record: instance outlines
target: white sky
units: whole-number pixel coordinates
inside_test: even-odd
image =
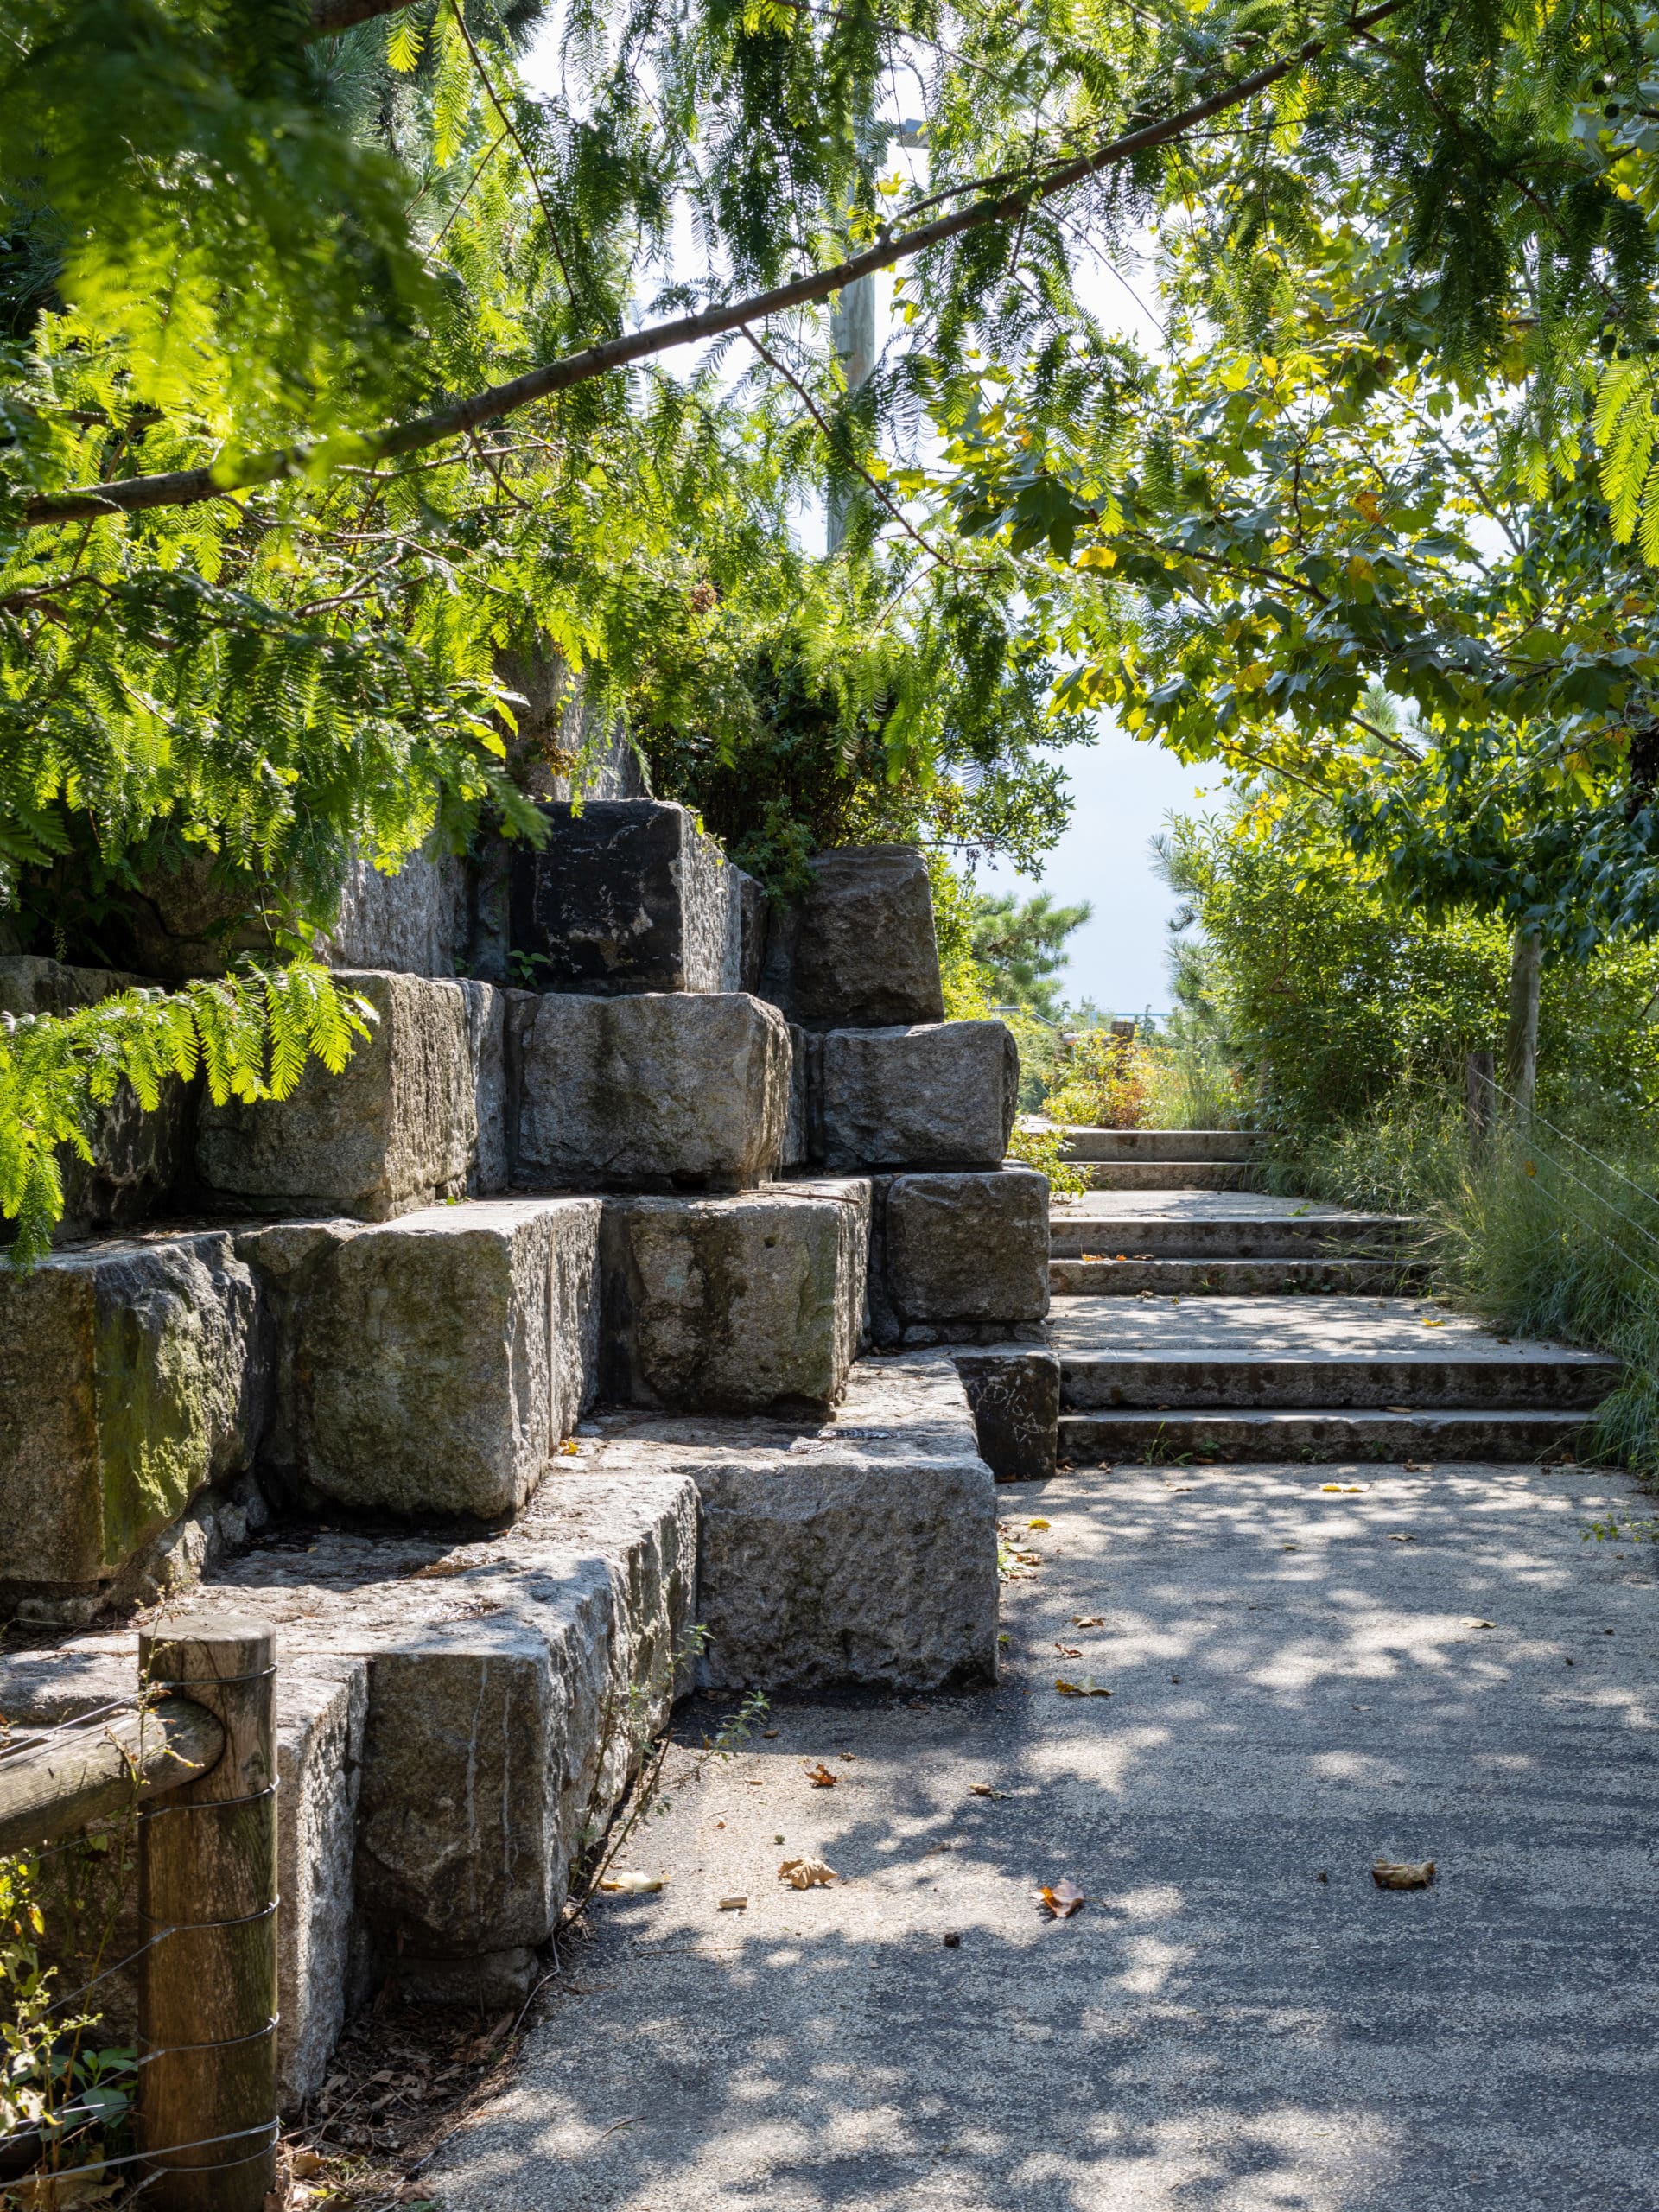
[[[1061,988],[1074,1001],[1087,998],[1112,1011],[1163,1010],[1168,1005],[1168,921],[1178,903],[1154,872],[1149,842],[1172,812],[1207,810],[1223,786],[1219,770],[1192,770],[1158,747],[1135,742],[1103,715],[1097,744],[1062,755],[1076,795],[1072,823],[1035,882],[1002,867],[979,868],[976,881],[1025,897],[1041,888],[1062,903],[1090,902],[1094,918],[1074,938]],[[1104,325],[1156,351],[1160,344],[1154,273],[1144,254],[1113,270],[1101,264],[1080,276],[1079,292]],[[559,76],[556,48],[561,11],[555,10],[522,67],[531,89],[556,90]],[[891,330],[892,272],[877,278],[877,340]],[[925,153],[894,147],[892,163],[918,181],[925,179]],[[676,239],[675,257],[690,275],[698,260],[688,223]],[[803,541],[818,550],[823,543],[821,512],[802,517]],[[895,120],[902,120],[914,88],[901,79],[888,104]],[[683,359],[688,372],[698,356],[689,348]],[[733,353],[734,374],[745,364]]]

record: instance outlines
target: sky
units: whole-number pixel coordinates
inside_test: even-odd
[[[1046,861],[1039,883],[1016,874],[1011,867],[979,864],[974,880],[982,888],[1013,891],[1022,899],[1041,888],[1060,904],[1090,903],[1093,918],[1068,941],[1071,958],[1059,982],[1064,995],[1074,1004],[1088,997],[1104,1011],[1131,1014],[1168,1010],[1168,921],[1179,903],[1155,873],[1149,842],[1172,813],[1211,811],[1222,786],[1219,770],[1187,767],[1159,747],[1135,741],[1114,724],[1104,723],[1095,747],[1069,748],[1060,756],[1068,770],[1076,801],[1071,826]]]

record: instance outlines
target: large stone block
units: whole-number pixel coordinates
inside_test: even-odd
[[[878,1341],[915,1343],[969,1340],[1040,1323],[1049,1309],[1048,1180],[1026,1167],[977,1173],[894,1175],[886,1185],[875,1248],[880,1282],[872,1285],[873,1322]]]
[[[588,1459],[565,1460],[510,1530],[460,1547],[428,1538],[324,1533],[309,1550],[262,1549],[239,1559],[194,1602],[270,1618],[279,1626],[281,1663],[367,1659],[368,1685],[354,1871],[356,1923],[376,1969],[424,1999],[474,2003],[521,1997],[563,1904],[571,1863],[600,1833],[688,1675],[688,1630],[696,1573],[696,1493],[686,1478],[593,1480]]]
[[[698,1678],[708,1688],[798,1692],[840,1684],[921,1690],[994,1681],[997,1674],[998,1586],[994,1488],[955,1370],[940,1355],[858,1362],[836,1419],[820,1427],[612,1414],[597,1419],[598,1471],[690,1475],[701,1497],[697,1618],[706,1637]]]
[[[740,993],[695,995],[656,992],[612,999],[563,994],[513,995],[514,1181],[524,1185],[747,1188],[770,1179],[783,1153],[790,1104],[791,1056],[788,1028],[776,1007]]]
[[[823,1164],[836,1170],[884,1167],[989,1167],[1000,1165],[1006,1153],[1017,1105],[1020,1059],[1013,1035],[1001,1020],[960,1020],[906,1027],[832,1029],[823,1039],[820,1090]]]
[[[466,1191],[474,1162],[477,1128],[467,996],[459,982],[378,971],[339,971],[335,982],[371,1002],[378,1018],[337,1076],[312,1060],[287,1099],[203,1106],[196,1146],[196,1171],[206,1190],[219,1201],[256,1212],[338,1212],[378,1221]]]
[[[609,1198],[605,1202],[601,1389],[606,1397],[636,1405],[741,1412],[783,1405],[829,1406],[838,1397],[860,1338],[868,1245],[869,1185],[852,1182],[791,1186],[745,1197]]]
[[[924,855],[913,847],[886,846],[841,849],[820,854],[812,860],[813,884],[797,900],[772,908],[763,972],[765,992],[804,1026],[817,1028],[938,1022],[944,1008],[930,886]]]
[[[428,977],[452,977],[468,960],[471,931],[468,862],[461,855],[418,852],[409,856],[395,872],[385,873],[359,854],[346,865],[335,918],[319,944],[318,957],[330,964],[344,968],[407,972]]]
[[[954,1363],[962,1379],[974,1420],[979,1451],[999,1482],[1041,1481],[1053,1477],[1056,1469],[1060,1402],[1060,1364],[1058,1354],[1047,1347],[1014,1344],[954,1355]]]
[[[598,1347],[598,1199],[481,1200],[425,1210],[378,1227],[340,1222],[285,1224],[243,1235],[238,1247],[267,1283],[278,1330],[278,1414],[266,1459],[273,1478],[302,1497],[329,1498],[361,1510],[495,1518],[517,1511],[537,1483],[550,1454],[594,1395]]]
[[[124,1077],[109,1104],[95,1109],[89,1137],[94,1160],[89,1164],[67,1143],[56,1148],[65,1205],[54,1240],[63,1243],[137,1225],[160,1205],[188,1158],[192,1096],[190,1087],[174,1077],[163,1083],[157,1107],[147,1113]],[[18,956],[0,957],[0,1012],[16,1017],[65,1017],[142,983],[142,978],[112,970],[65,965],[47,957]]]
[[[551,801],[542,808],[550,834],[540,849],[524,845],[513,854],[511,905],[512,951],[526,981],[543,990],[613,995],[645,991],[731,992],[741,982],[743,878],[679,805],[643,799],[591,801],[579,807]]]
[[[514,995],[480,981],[465,980],[459,984],[465,1001],[470,1075],[474,1098],[476,1135],[471,1185],[474,1196],[501,1194],[510,1186],[511,1173],[506,1020],[508,1004]]]
[[[270,1379],[255,1281],[226,1233],[206,1232],[167,1238],[122,1240],[53,1255],[26,1275],[0,1268],[0,1590],[10,1597],[69,1598],[104,1589],[149,1541],[177,1521],[201,1490],[251,1461],[266,1413]]]

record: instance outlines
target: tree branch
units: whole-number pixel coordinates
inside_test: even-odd
[[[403,423],[339,441],[341,459],[376,461],[394,458],[464,434],[561,391],[682,346],[726,334],[840,291],[851,283],[982,227],[1020,219],[1033,206],[1135,156],[1178,139],[1197,125],[1251,99],[1325,53],[1332,40],[1319,37],[1174,115],[1131,131],[1014,189],[886,239],[826,270],[815,270],[757,295],[611,338]],[[308,442],[196,469],[135,477],[37,497],[27,503],[24,519],[30,528],[192,504],[301,474],[316,456],[318,448]],[[1382,0],[1342,27],[1351,36],[1401,11],[1408,0]]]
[[[314,38],[336,35],[363,22],[395,12],[412,3],[412,0],[313,0],[311,11],[312,25],[309,35]]]

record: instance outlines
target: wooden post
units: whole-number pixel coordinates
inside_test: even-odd
[[[225,1731],[225,1750],[210,1770],[139,1815],[139,1907],[153,1941],[140,1963],[138,2145],[153,2160],[144,2200],[158,2212],[258,2212],[276,2182],[277,2086],[276,1818],[273,1629],[252,1618],[205,1614],[162,1624],[140,1636],[140,1671],[149,1687],[175,1688],[216,1715]]]
[[[1465,1060],[1465,1103],[1471,1150],[1478,1159],[1483,1154],[1490,1140],[1495,1116],[1495,1057],[1492,1050],[1468,1052]]]

